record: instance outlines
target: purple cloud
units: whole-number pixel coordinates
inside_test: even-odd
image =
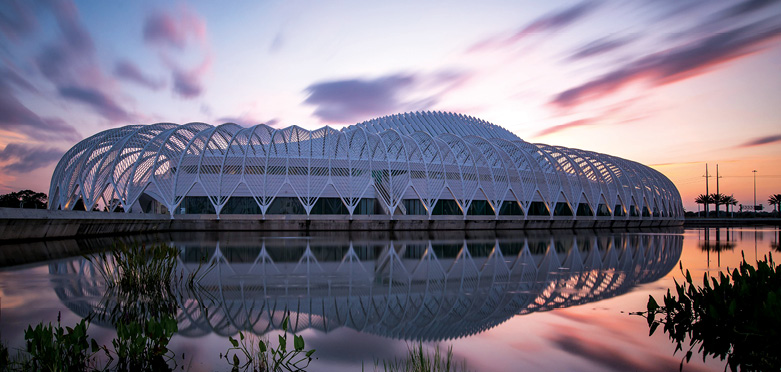
[[[536,20],[516,33],[514,37],[520,38],[530,33],[553,31],[561,29],[573,23],[586,15],[596,8],[597,3],[590,1],[584,1],[569,8],[554,12],[546,15]]]
[[[194,98],[201,94],[202,88],[199,76],[196,74],[175,69],[172,71],[173,81],[173,87],[175,92],[184,98]]]
[[[561,92],[553,98],[552,104],[562,107],[572,107],[594,98],[599,98],[638,80],[650,81],[652,85],[661,85],[685,79],[705,72],[708,68],[757,51],[766,43],[781,36],[781,25],[775,24],[768,25],[771,21],[740,27],[706,37],[700,41],[650,55],[629,63],[609,73],[576,87]]]
[[[608,38],[604,38],[594,41],[583,46],[576,51],[567,59],[571,60],[578,60],[603,54],[612,51],[630,43],[635,38],[627,37],[625,38],[616,39]]]
[[[91,37],[88,32],[81,23],[77,8],[73,2],[61,1],[52,1],[51,6],[61,32],[67,42],[73,49],[84,52],[90,51],[94,51],[94,45]]]
[[[560,30],[574,23],[590,13],[597,8],[599,4],[593,1],[585,1],[568,8],[560,10],[544,15],[523,27],[509,36],[504,35],[491,37],[480,42],[472,46],[468,51],[475,51],[492,47],[504,47],[515,43],[532,34],[551,32]]]
[[[156,12],[149,14],[145,22],[143,32],[144,40],[150,43],[156,43],[180,49],[185,47],[189,39],[193,39],[203,41],[205,36],[205,23],[191,12],[186,10],[179,13],[179,17],[175,18],[168,13]]]
[[[153,90],[158,90],[163,87],[163,83],[160,81],[147,76],[134,64],[128,61],[119,61],[116,65],[114,71],[114,75],[119,78],[132,82]]]
[[[79,101],[96,110],[98,114],[111,121],[128,119],[129,115],[117,102],[112,96],[114,89],[114,81],[105,75],[96,56],[94,44],[90,35],[80,20],[77,8],[72,2],[59,1],[45,3],[53,14],[59,28],[61,37],[54,42],[44,47],[42,51],[35,59],[36,64],[41,74],[56,86],[58,91],[61,96]]]
[[[305,89],[309,95],[304,102],[316,106],[314,115],[327,122],[336,123],[353,123],[371,118],[403,111],[413,111],[426,110],[438,103],[442,96],[464,84],[472,76],[469,72],[450,70],[439,70],[425,73],[401,73],[383,76],[373,79],[362,79],[358,78],[315,83]],[[415,99],[407,99],[406,95],[415,95]]]
[[[327,122],[350,123],[398,111],[404,104],[400,95],[415,84],[416,80],[414,76],[398,74],[372,79],[352,79],[323,82],[311,85],[305,90],[310,94],[304,102],[317,106],[314,114]]]
[[[0,75],[0,86],[0,129],[7,130],[14,130],[19,131],[30,137],[34,137],[40,139],[63,139],[74,141],[81,139],[79,133],[71,126],[59,119],[51,118],[42,118],[30,110],[16,98],[13,90],[7,82],[14,82],[14,79],[6,79],[7,73]],[[30,84],[23,80],[25,84]]]
[[[186,39],[174,19],[167,14],[161,13],[155,13],[147,17],[144,26],[144,39],[149,42],[161,42],[179,48],[183,47]]]
[[[750,13],[770,6],[778,4],[778,0],[749,0],[747,1],[742,1],[738,2],[734,5],[724,11],[724,16],[729,17],[734,16],[738,16]]]
[[[49,165],[59,160],[65,151],[59,149],[15,143],[10,143],[2,150],[0,150],[0,161],[7,163],[0,168],[5,172],[14,173],[29,172]]]
[[[128,122],[132,120],[131,116],[112,99],[101,92],[95,89],[73,86],[59,87],[59,92],[62,97],[71,99],[82,103],[92,108],[106,118],[113,121]]]
[[[38,89],[34,87],[31,83],[18,74],[10,70],[0,70],[0,78],[5,81],[11,83],[17,87],[32,93],[38,93]],[[6,89],[10,89],[7,86]]]
[[[753,139],[753,140],[744,143],[736,147],[748,147],[759,146],[773,143],[777,142],[781,142],[781,135],[770,135],[772,136],[767,136]]]
[[[36,57],[36,64],[43,75],[56,85],[64,83],[78,81],[84,83],[85,79],[91,86],[105,83],[95,55],[94,44],[91,37],[80,21],[77,10],[72,3],[61,1],[49,3],[59,27],[61,38],[55,42],[44,47],[42,52]]]
[[[213,57],[211,54],[207,54],[201,65],[191,70],[185,70],[181,68],[173,62],[168,63],[171,68],[172,72],[173,88],[175,93],[182,97],[187,99],[199,96],[203,92],[202,78],[211,67]]]
[[[0,33],[4,33],[9,40],[18,40],[34,31],[38,25],[32,10],[28,6],[30,2],[15,0],[0,1]]]

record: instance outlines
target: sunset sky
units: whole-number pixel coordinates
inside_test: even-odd
[[[2,0],[0,12],[0,193],[28,189],[47,192],[53,169],[63,153],[81,139],[108,128],[134,124],[203,122],[215,125],[230,121],[247,126],[260,123],[281,127],[295,124],[312,130],[328,124],[336,128],[380,116],[408,111],[435,110],[459,112],[504,126],[527,141],[580,148],[623,157],[649,165],[667,175],[680,190],[687,210],[697,210],[694,197],[705,190],[705,162],[713,173],[719,163],[722,193],[733,194],[743,204],[753,204],[753,169],[757,170],[757,202],[766,204],[770,193],[781,193],[781,1],[514,1],[354,1],[240,1],[222,2],[26,1]]]

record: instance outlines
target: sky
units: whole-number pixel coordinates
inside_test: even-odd
[[[729,1],[381,1],[230,1],[158,2],[5,0],[0,3],[0,194],[25,189],[47,192],[54,167],[66,150],[81,140],[105,129],[135,124],[206,122],[215,125],[231,122],[246,126],[263,123],[278,127],[297,125],[311,130],[327,125],[337,128],[381,116],[410,111],[449,111],[477,117],[507,128],[528,142],[567,146],[610,154],[647,164],[665,174],[680,189],[686,210],[698,210],[693,198],[705,191],[705,167],[713,176],[719,163],[719,190],[747,205],[753,204],[753,176],[756,169],[756,199],[767,207],[768,195],[781,193],[781,2],[773,0]],[[711,177],[709,192],[716,191],[716,177]]]

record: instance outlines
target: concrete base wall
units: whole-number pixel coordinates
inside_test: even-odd
[[[227,215],[218,219],[213,215],[183,215],[171,220],[168,215],[157,215],[72,211],[58,211],[0,208],[0,241],[45,239],[174,231],[364,231],[437,230],[505,230],[538,229],[589,229],[682,226],[683,221],[677,220],[606,219],[578,220],[562,217],[551,219],[514,219],[503,216],[498,220],[477,216],[438,216],[432,219],[422,219],[418,216],[398,216],[391,220],[384,216],[354,216],[352,220],[347,216],[268,216],[264,219],[262,215]]]

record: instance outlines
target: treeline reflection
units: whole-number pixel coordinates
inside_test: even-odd
[[[205,261],[206,269],[201,268],[199,286],[176,290],[178,333],[191,338],[208,334],[233,335],[242,330],[261,335],[279,328],[287,312],[294,332],[310,328],[326,332],[343,327],[388,337],[413,340],[445,340],[482,332],[518,315],[587,303],[619,295],[640,284],[657,280],[674,268],[681,256],[683,237],[678,230],[661,230],[650,233],[584,232],[543,232],[510,234],[447,232],[437,234],[423,233],[304,236],[264,236],[257,234],[186,233],[127,238],[138,241],[164,241],[180,249],[178,268],[185,277]],[[57,279],[56,292],[65,305],[82,317],[105,313],[116,306],[101,299],[106,287],[92,265],[84,258],[49,264],[50,273]]]

